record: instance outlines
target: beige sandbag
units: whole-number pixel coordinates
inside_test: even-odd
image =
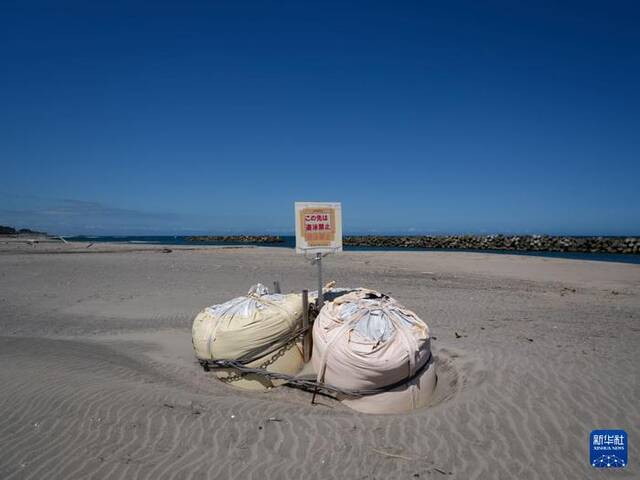
[[[200,359],[227,360],[254,359],[248,366],[265,368],[270,371],[294,375],[302,368],[303,358],[294,341],[284,345],[283,340],[292,335],[300,325],[302,313],[302,301],[300,295],[269,294],[267,288],[259,284],[252,288],[246,296],[236,298],[222,304],[209,307],[200,312],[193,321],[192,340],[196,357]],[[273,386],[273,382],[257,375],[249,375],[239,378],[234,369],[215,370],[217,376],[224,378],[231,376],[227,381],[232,385],[246,388],[257,389]],[[275,347],[279,348],[263,356],[264,351],[270,351]]]
[[[303,368],[303,357],[301,351],[301,347],[298,343],[294,342],[286,345],[277,352],[265,356],[247,364],[251,368],[264,368],[269,371],[292,375],[296,375]],[[235,387],[251,390],[263,390],[284,384],[283,380],[270,379],[262,375],[254,374],[249,374],[239,375],[238,370],[229,368],[230,369],[218,369],[214,370],[214,374],[224,382]]]
[[[435,385],[435,368],[431,365],[425,366],[431,357],[429,331],[427,325],[415,314],[391,298],[370,290],[359,289],[340,296],[325,304],[313,326],[314,347],[312,361],[318,380],[348,390],[369,390],[394,385],[413,377],[412,381],[390,391],[359,398],[343,398],[344,403],[357,410],[369,413],[387,413],[411,410],[427,404]]]

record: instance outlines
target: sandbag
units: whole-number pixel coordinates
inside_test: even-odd
[[[312,361],[319,381],[348,390],[370,390],[400,384],[391,391],[360,397],[341,396],[344,403],[354,409],[369,413],[387,413],[411,410],[427,404],[435,386],[435,367],[429,362],[431,358],[429,328],[414,312],[407,309],[390,297],[371,290],[358,289],[337,296],[333,301],[326,302],[315,321],[313,328],[314,347]]]
[[[247,364],[247,367],[254,368],[264,368],[268,371],[282,373],[290,375],[296,375],[302,368],[304,363],[300,344],[293,342],[285,346],[277,352],[272,353],[259,358],[254,361]],[[270,379],[263,375],[249,373],[240,375],[238,369],[228,368],[222,369],[215,369],[214,374],[222,381],[232,386],[249,390],[266,390],[286,383],[282,380]]]
[[[285,342],[300,326],[302,314],[302,300],[299,294],[269,294],[268,289],[261,284],[257,284],[244,296],[235,298],[225,303],[208,307],[198,314],[193,322],[192,339],[195,355],[198,359],[227,360],[252,360],[247,366],[264,368],[281,373],[294,375],[302,368],[303,360],[299,347],[293,342]],[[278,383],[257,375],[238,376],[238,372],[233,369],[214,370],[217,376],[228,381],[235,386],[257,389],[273,386]]]
[[[419,374],[412,379],[402,385],[382,393],[357,397],[341,396],[342,403],[355,410],[365,413],[377,414],[388,413],[403,413],[427,406],[430,402],[434,393],[437,381],[435,363],[432,358],[427,363]]]

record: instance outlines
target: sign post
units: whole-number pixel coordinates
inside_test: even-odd
[[[318,293],[317,305],[320,309],[323,304],[322,261],[322,257],[332,253],[342,251],[342,226],[341,203],[305,202],[295,202],[296,251],[305,255],[310,254],[316,254],[311,263],[317,264],[318,274]]]

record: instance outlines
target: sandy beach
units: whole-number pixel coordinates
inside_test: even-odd
[[[638,478],[640,448],[640,265],[507,255],[443,252],[351,252],[325,258],[325,278],[343,286],[364,286],[391,294],[429,323],[439,376],[434,400],[429,407],[404,415],[365,415],[324,397],[315,407],[307,393],[284,388],[262,393],[240,391],[220,382],[200,368],[192,353],[191,322],[201,308],[241,295],[254,283],[279,281],[284,292],[316,287],[315,270],[300,255],[283,248],[173,248],[76,243],[36,245],[0,244],[0,479],[268,479],[390,479],[441,478],[471,479]],[[624,428],[629,436],[629,467],[618,471],[598,471],[589,466],[589,432],[601,428]]]

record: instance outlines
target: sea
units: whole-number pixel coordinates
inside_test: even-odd
[[[451,249],[384,247],[374,247],[344,246],[344,251],[417,251],[426,252],[430,251],[445,252],[474,252],[501,255],[505,254],[542,257],[571,259],[640,264],[640,254],[592,253],[566,252],[509,251],[501,250]],[[101,242],[134,244],[163,245],[169,246],[174,245],[198,246],[207,245],[248,245],[276,247],[290,249],[295,249],[295,236],[280,236],[284,241],[279,243],[211,242],[190,241],[187,236],[77,236],[64,238],[68,241],[89,242]]]

